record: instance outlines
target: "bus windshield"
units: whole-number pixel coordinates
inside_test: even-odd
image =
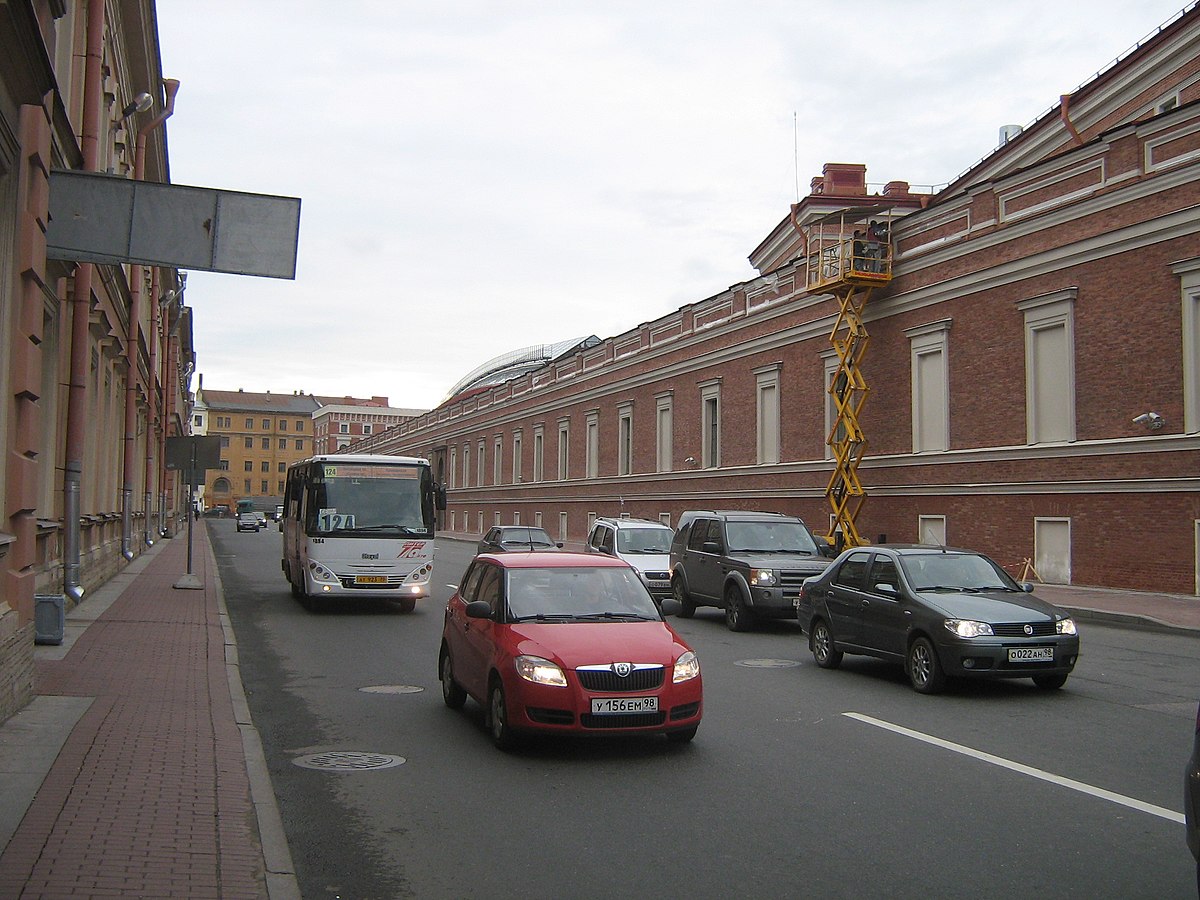
[[[433,513],[429,484],[430,474],[427,466],[387,464],[322,462],[318,464],[309,485],[309,496],[306,504],[305,531],[312,535],[432,535]]]

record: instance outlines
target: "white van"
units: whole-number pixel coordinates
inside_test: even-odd
[[[653,597],[658,601],[671,595],[669,554],[674,530],[659,522],[649,520],[629,518],[602,517],[595,520],[587,544],[587,550],[617,557],[629,563],[638,571]]]

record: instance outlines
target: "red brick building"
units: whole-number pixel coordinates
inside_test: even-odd
[[[902,181],[872,193],[863,166],[833,164],[750,255],[759,276],[483,391],[466,390],[436,409],[392,430],[378,448],[430,457],[450,491],[444,529],[475,535],[497,522],[539,524],[561,539],[582,541],[594,516],[625,513],[672,522],[687,508],[764,508],[799,513],[818,531],[829,527],[826,492],[833,466],[826,441],[835,423],[828,389],[838,361],[829,341],[838,309],[830,294],[815,290],[811,235],[819,218],[843,208],[863,227],[871,216],[890,218],[892,280],[872,295],[863,313],[870,343],[860,366],[869,391],[859,419],[868,448],[858,473],[868,495],[856,522],[869,540],[938,541],[984,549],[1020,576],[1029,564],[1047,581],[1196,594],[1200,569],[1200,12],[1194,5],[1022,131],[1006,130],[1001,147],[933,194],[913,195]]]

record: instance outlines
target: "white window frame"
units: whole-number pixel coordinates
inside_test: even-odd
[[[1070,288],[1019,302],[1015,305],[1024,315],[1027,443],[1072,443],[1076,438],[1074,303],[1077,295],[1077,288]],[[1062,330],[1066,351],[1061,358],[1063,370],[1052,369],[1053,361],[1040,359],[1039,336],[1058,330]],[[1066,409],[1066,418],[1061,435],[1051,431],[1052,424],[1038,421],[1038,411],[1056,399]]]
[[[559,513],[559,536],[558,540],[565,542],[567,540],[568,524],[568,515],[565,511]]]
[[[457,447],[449,447],[449,488],[453,489],[457,487]]]
[[[1183,349],[1183,377],[1184,433],[1195,433],[1200,431],[1200,256],[1172,266],[1172,272],[1180,278]]]
[[[485,482],[486,459],[485,448],[485,439],[479,439],[477,443],[476,480],[476,486],[483,486]]]
[[[523,483],[522,462],[522,430],[517,430],[513,432],[512,445],[512,484]]]
[[[721,463],[721,380],[718,378],[698,384],[701,403],[701,464],[703,468],[719,468]]]
[[[540,425],[534,426],[533,439],[534,443],[533,456],[533,482],[538,483],[543,481],[544,469],[544,427]]]
[[[503,439],[501,435],[496,435],[493,442],[493,483],[497,485],[502,484],[502,457]]]
[[[633,474],[633,401],[628,401],[618,405],[617,409],[618,425],[618,455],[617,474],[621,476]]]
[[[904,330],[910,342],[912,452],[917,453],[949,450],[950,432],[948,338],[951,320],[947,319]],[[926,433],[925,424],[934,420],[937,425]],[[935,356],[932,367],[921,364]],[[926,406],[934,404],[939,408],[927,410]]]
[[[840,363],[839,358],[835,350],[831,349],[822,352],[820,356],[822,360],[823,368],[824,419],[823,450],[823,458],[827,460],[833,459],[833,450],[828,440],[836,422],[836,408],[834,404],[831,389]]]
[[[947,546],[947,521],[945,515],[918,515],[918,532],[917,543],[922,544],[932,543],[939,546]],[[935,541],[926,541],[926,534],[928,530],[934,532]]]
[[[462,486],[465,488],[470,487],[470,483],[471,446],[469,442],[463,445]]]
[[[656,410],[656,471],[662,473],[673,471],[673,392],[666,392],[655,396]]]
[[[756,378],[756,446],[757,464],[768,465],[778,464],[781,459],[781,428],[780,383],[781,363],[776,363],[753,370]]]
[[[599,458],[599,412],[594,410],[586,413],[585,424],[585,476],[590,479],[598,478]]]
[[[558,422],[557,473],[558,480],[564,481],[569,479],[570,447],[570,418],[560,418]]]

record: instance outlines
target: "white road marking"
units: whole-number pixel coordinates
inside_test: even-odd
[[[1004,768],[1159,817],[1182,825],[1185,820],[1183,814],[1100,788],[1057,775],[962,745],[855,712],[843,712],[844,716],[936,746]]]

